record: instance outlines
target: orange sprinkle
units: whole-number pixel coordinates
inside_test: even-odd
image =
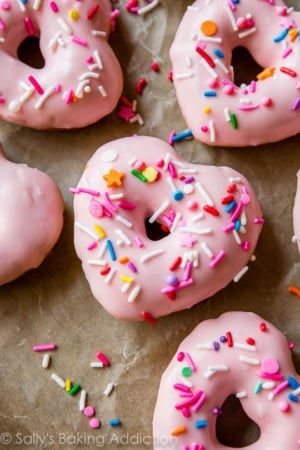
[[[300,289],[298,288],[293,286],[289,286],[288,288],[288,292],[289,292],[296,295],[300,298]]]
[[[186,432],[186,427],[182,425],[183,426],[180,426],[174,429],[171,433],[172,436],[176,436],[185,432]]]
[[[290,37],[290,41],[293,42],[295,41],[298,35],[298,31],[295,29],[290,29],[288,33],[289,37]]]
[[[270,67],[265,69],[257,75],[257,79],[259,80],[263,80],[267,78],[272,77],[275,71],[275,67]]]
[[[204,35],[208,36],[212,36],[216,34],[217,32],[217,25],[214,21],[210,20],[205,20],[207,21],[203,21],[200,28]]]
[[[130,259],[126,256],[122,256],[124,257],[119,258],[118,262],[121,264],[124,264],[128,262],[129,260]]]
[[[122,186],[122,179],[125,175],[125,174],[121,172],[117,172],[116,170],[112,169],[110,169],[108,173],[103,175],[103,177],[107,184],[107,187],[111,187],[115,186],[118,187]]]

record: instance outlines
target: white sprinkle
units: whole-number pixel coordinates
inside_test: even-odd
[[[86,404],[86,400],[87,394],[85,390],[81,390],[80,394],[79,405],[79,411],[83,411],[85,408]]]
[[[193,66],[193,60],[191,56],[190,55],[185,58],[185,59],[187,67],[189,67],[189,68]]]
[[[215,37],[205,36],[201,36],[201,41],[207,42],[218,43],[222,43],[222,38],[220,37]]]
[[[72,30],[62,17],[59,17],[58,20],[58,22],[63,31],[68,35],[71,35],[73,33]]]
[[[266,381],[268,382],[265,382],[262,384],[262,388],[265,389],[273,389],[275,387],[276,383],[273,381]]]
[[[300,394],[300,387],[298,387],[298,388],[293,391],[292,390],[293,395],[299,396]]]
[[[214,254],[207,244],[207,243],[204,242],[200,244],[201,247],[205,254],[210,258],[211,258],[215,255]]]
[[[116,229],[114,230],[115,232],[124,243],[129,246],[133,243],[132,242],[126,234],[120,229]]]
[[[93,51],[94,57],[96,61],[98,67],[101,71],[103,69],[103,65],[102,60],[99,54],[98,50]]]
[[[96,79],[100,77],[99,73],[93,72],[86,72],[82,74],[77,78],[81,81],[84,80],[88,78],[94,78]]]
[[[232,232],[232,234],[237,244],[240,245],[241,243],[241,239],[237,230],[234,229]]]
[[[116,200],[123,199],[124,197],[124,193],[120,193],[116,194],[109,194],[110,201],[111,200]]]
[[[103,363],[99,361],[100,362],[96,361],[98,362],[91,362],[90,365],[91,368],[100,368],[104,367],[104,364]]]
[[[32,88],[28,89],[20,98],[19,100],[21,104],[25,103],[35,92],[35,90],[32,86]]]
[[[229,108],[225,107],[227,108],[224,108],[224,114],[226,122],[230,122],[231,120],[230,115]]]
[[[126,219],[122,216],[121,215],[117,215],[116,214],[115,219],[129,228],[133,227],[132,226],[132,223]]]
[[[203,66],[209,74],[210,75],[215,79],[218,78],[218,74],[216,72],[208,63],[204,58],[200,58],[202,59],[200,60]]]
[[[140,260],[142,263],[146,262],[151,259],[164,253],[165,252],[161,249],[154,251],[146,254],[141,257]]]
[[[55,51],[57,47],[58,43],[58,39],[61,38],[61,32],[59,32],[55,34],[53,38],[50,39],[48,46],[49,49],[50,47],[50,49]]]
[[[210,234],[212,231],[212,229],[210,228],[204,228],[186,227],[179,227],[179,231],[183,233],[192,233],[200,235]]]
[[[195,71],[191,71],[189,72],[185,72],[174,75],[174,79],[178,79],[179,80],[191,78],[195,75]]]
[[[197,189],[202,196],[206,203],[210,206],[214,206],[214,203],[212,199],[208,193],[200,182],[196,182],[195,186],[196,186]]]
[[[243,208],[243,209],[240,216],[241,225],[244,226],[248,225],[247,224],[247,216],[245,208]]]
[[[256,28],[254,27],[238,34],[238,37],[241,39],[246,37],[256,32]]]
[[[4,43],[5,42],[5,38],[4,37],[0,37],[0,43]]]
[[[225,365],[217,365],[213,366],[208,366],[207,369],[204,374],[204,377],[208,379],[209,378],[210,378],[215,374],[219,372],[227,372],[229,369],[229,367]]]
[[[20,0],[17,0],[17,2],[22,12],[25,12],[26,11],[26,7],[24,3]]]
[[[186,168],[182,168],[178,170],[178,174],[194,174],[198,173],[197,169],[190,169]]]
[[[216,65],[217,65],[222,69],[224,73],[228,74],[229,72],[229,70],[220,59],[216,58],[214,61]]]
[[[159,0],[153,0],[152,2],[147,5],[143,7],[138,9],[138,15],[143,15],[154,9],[159,3]]]
[[[238,30],[238,26],[237,25],[236,20],[229,5],[227,1],[225,0],[224,5],[224,7],[226,11],[232,26],[234,32]]]
[[[242,181],[241,177],[229,177],[229,183],[241,183]]]
[[[209,121],[210,138],[210,139],[211,142],[215,142],[216,138],[215,128],[214,123],[213,121]]]
[[[49,87],[48,87],[42,95],[42,96],[39,97],[38,101],[34,104],[35,109],[40,109],[43,105],[46,100],[54,93],[56,92],[56,88],[55,86],[51,86]]]
[[[56,374],[54,373],[51,374],[51,379],[57,383],[55,384],[57,384],[63,389],[65,389],[65,381]]]
[[[97,256],[99,259],[103,257],[107,250],[107,247],[106,242],[103,242],[97,255]],[[99,238],[100,240],[100,237]]]
[[[238,399],[247,397],[248,395],[246,391],[240,391],[242,392],[238,392],[236,395],[236,399],[237,397]]]
[[[107,33],[103,31],[99,30],[92,30],[92,33],[94,36],[105,37],[107,36]]]
[[[234,342],[233,347],[236,348],[248,351],[255,352],[257,351],[255,350],[257,350],[255,345],[251,345],[245,344],[244,343]]]
[[[148,219],[151,224],[155,222],[158,217],[169,207],[170,203],[170,201],[169,200],[165,200],[163,204],[152,214],[152,216]]]
[[[191,388],[193,387],[193,383],[192,382],[187,380],[187,378],[182,376],[179,373],[176,377],[176,381],[185,385],[186,387]]]
[[[93,71],[98,69],[98,65],[96,64],[92,64],[88,65],[88,67],[89,71]]]
[[[236,275],[233,279],[234,282],[238,282],[246,273],[249,269],[249,266],[244,266],[244,269],[243,267],[237,275],[236,273]]]
[[[50,359],[50,355],[48,354],[44,354],[42,361],[42,368],[46,369],[47,368],[49,367]]]
[[[105,396],[109,396],[112,392],[115,386],[115,384],[113,383],[108,383],[103,393]]]
[[[193,223],[203,218],[204,214],[202,211],[192,217],[191,220]]]
[[[99,85],[98,88],[99,91],[103,97],[107,97],[108,94],[107,93],[104,87],[102,86],[104,85]]]
[[[128,297],[128,302],[131,303],[135,301],[139,294],[141,290],[141,286],[137,285],[138,286],[135,286],[133,290],[131,292]]]
[[[33,8],[34,10],[38,10],[39,9],[42,2],[42,0],[34,0]]]
[[[80,81],[80,82],[77,87],[75,91],[75,93],[76,97],[81,98],[83,97],[84,92],[84,88],[89,84],[89,80],[87,78],[86,80]]]
[[[170,228],[170,233],[173,233],[175,230],[177,226],[179,221],[181,220],[182,214],[179,212],[177,212]]]
[[[131,283],[128,282],[124,282],[121,289],[121,292],[125,294],[126,293],[127,293],[131,286]]]
[[[168,168],[168,164],[170,163],[171,159],[171,154],[169,153],[167,153],[164,159],[164,165],[163,170],[167,170]]]
[[[18,101],[18,100],[14,100],[9,103],[9,110],[13,112],[19,112],[21,109],[21,102]]]
[[[92,238],[97,241],[99,240],[99,236],[91,230],[80,223],[79,222],[75,222],[75,227],[82,231],[86,234]]]
[[[250,365],[260,365],[260,363],[261,363],[259,359],[251,358],[247,357],[243,355],[240,355],[240,361]]]
[[[104,281],[105,284],[109,284],[111,281],[116,272],[116,269],[115,268],[111,268],[110,272],[109,272]]]
[[[201,9],[199,7],[195,6],[188,6],[187,9],[187,11],[196,12],[197,12]]]
[[[95,260],[89,259],[88,261],[87,259],[87,263],[90,265],[95,266],[99,266],[103,267],[108,265],[107,261],[101,260]]]
[[[212,343],[210,342],[204,342],[206,343],[201,343],[196,345],[196,348],[199,350],[212,350],[214,349]]]

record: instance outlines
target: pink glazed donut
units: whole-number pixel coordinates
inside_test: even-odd
[[[107,42],[111,27],[111,6],[109,0],[66,0],[62,2],[38,0],[1,0],[0,5],[0,117],[7,121],[37,129],[56,128],[73,128],[82,127],[95,122],[111,112],[115,108],[122,90],[122,75],[120,66],[111,48]],[[32,67],[35,63],[23,62],[18,50],[29,39],[38,39],[44,62],[44,67]],[[30,47],[26,52],[31,53]]]
[[[49,253],[59,238],[63,225],[63,214],[64,206],[62,196],[57,186],[49,176],[42,172],[22,164],[17,164],[7,160],[4,155],[0,145],[0,202],[1,206],[0,225],[0,285],[10,282],[29,270],[38,267]]]
[[[163,375],[161,381],[154,413],[153,429],[154,437],[154,450],[232,450],[237,447],[222,445],[217,437],[217,419],[226,400],[233,395],[238,399],[247,416],[255,422],[260,430],[260,436],[256,442],[246,446],[247,450],[281,450],[285,449],[298,450],[300,445],[300,379],[294,368],[288,341],[279,330],[254,313],[244,312],[228,312],[215,319],[211,319],[200,323],[182,343]],[[230,417],[235,421],[235,415],[233,410]]]
[[[187,10],[180,24],[170,50],[170,55],[173,68],[173,79],[178,102],[186,122],[194,137],[205,144],[217,146],[246,146],[274,142],[297,134],[300,130],[300,43],[299,39],[300,13],[288,8],[282,0],[196,0]],[[253,80],[239,86],[235,84],[234,68],[232,66],[232,52],[237,47],[245,47],[260,66],[261,70]]]
[[[293,214],[294,238],[293,238],[297,244],[300,253],[300,169],[297,174],[297,187],[295,199],[294,203]]]
[[[233,280],[238,281],[248,269],[263,223],[259,202],[249,183],[242,175],[228,167],[202,166],[186,162],[166,143],[157,138],[141,136],[134,136],[113,141],[100,147],[88,162],[76,188],[72,189],[74,193],[74,213],[75,221],[74,238],[76,251],[95,298],[116,318],[131,320],[147,320],[153,323],[157,317],[190,307],[200,301],[211,296]],[[155,233],[157,227],[161,231],[161,226],[165,233]]]

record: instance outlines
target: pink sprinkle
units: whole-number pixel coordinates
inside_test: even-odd
[[[128,263],[128,267],[133,273],[137,273],[138,271],[136,266],[131,262]]]
[[[282,392],[282,391],[288,387],[289,387],[289,385],[288,381],[284,381],[276,387],[272,392],[273,392],[274,396],[277,395]]]
[[[84,39],[77,36],[72,36],[72,40],[73,42],[83,46],[86,46],[87,45],[87,41]]]
[[[229,85],[227,85],[223,88],[223,92],[228,95],[233,95],[235,93],[235,89],[234,86],[227,84]]]
[[[279,381],[283,379],[283,375],[279,374],[269,374],[264,372],[257,374],[261,377],[259,378],[268,379],[275,380]]]
[[[254,80],[252,80],[250,84],[249,89],[251,93],[255,93],[256,91],[256,81]]]
[[[242,244],[242,248],[244,251],[248,251],[249,250],[251,246],[249,241],[244,241]]]
[[[208,81],[208,86],[213,89],[215,89],[219,87],[219,82],[218,78],[213,78]]]
[[[89,426],[94,429],[96,429],[100,428],[101,424],[100,420],[97,418],[92,418],[89,422]]]
[[[222,228],[222,229],[224,232],[228,232],[232,231],[235,227],[235,224],[232,222],[230,223]]]
[[[280,368],[280,366],[278,360],[273,358],[266,358],[262,360],[261,365],[261,369],[265,372],[269,374],[275,374],[279,372]]]
[[[90,417],[94,416],[95,412],[94,408],[92,407],[94,406],[87,406],[85,407],[83,412],[86,417]]]
[[[231,221],[234,222],[237,220],[240,215],[242,211],[244,206],[242,202],[239,202],[236,208],[230,218]]]
[[[198,371],[197,370],[197,368],[191,356],[187,351],[185,354],[185,357],[189,366],[192,370],[194,372]]]
[[[272,101],[271,97],[264,97],[263,99],[262,97],[261,104],[266,107],[271,107],[273,105],[273,101]]]
[[[44,92],[44,90],[33,76],[29,76],[28,79],[29,81],[33,86],[38,94],[42,95]]]
[[[255,110],[259,108],[259,105],[257,104],[245,104],[243,105],[239,105],[238,108],[239,110],[244,111],[250,111]]]
[[[1,31],[5,30],[6,27],[4,22],[0,17],[0,29]]]
[[[173,139],[176,134],[177,133],[173,130],[169,133],[168,142],[169,145],[173,145]]]
[[[182,362],[184,360],[185,354],[185,353],[181,351],[181,352],[178,353],[177,357],[177,361]]]
[[[185,408],[182,408],[181,412],[183,416],[187,418],[190,417],[190,412],[189,408],[183,407]]]
[[[207,126],[203,125],[202,127],[201,125],[201,131],[205,133],[206,133],[210,130],[209,129]]]
[[[88,250],[90,251],[96,248],[98,244],[96,243],[98,242],[95,241],[91,242],[89,245],[88,243],[87,250]]]
[[[72,89],[71,89],[66,93],[65,102],[67,104],[69,104],[73,102],[73,97],[74,93]]]
[[[94,63],[94,58],[92,56],[88,56],[86,59],[86,61],[89,65],[90,64]]]
[[[59,9],[57,5],[56,2],[52,1],[49,3],[49,5],[50,7],[54,13],[56,13],[60,10]]]
[[[169,162],[168,165],[168,170],[172,178],[177,178],[177,172],[175,166],[172,162]]]
[[[236,7],[232,0],[228,0],[228,4],[232,11],[233,9],[233,12],[236,8]]]
[[[199,399],[194,405],[193,407],[192,405],[192,410],[195,412],[197,412],[202,406],[206,400],[206,398],[207,398],[205,393],[203,391],[202,394]]]
[[[49,351],[57,349],[57,346],[58,345],[50,343],[52,344],[48,344],[34,345],[32,348],[33,351],[38,352]]]
[[[1,2],[1,9],[5,10],[6,11],[10,10],[11,6],[11,3],[8,1],[5,0]]]
[[[279,402],[278,406],[280,411],[284,413],[288,412],[290,410],[290,406],[288,402],[286,401],[283,401]]]
[[[254,218],[254,223],[257,224],[264,224],[264,219],[262,218]]]
[[[193,270],[193,263],[190,261],[188,261],[186,265],[186,266],[183,278],[185,281],[191,278],[192,268]]]
[[[0,97],[0,104],[5,103],[5,98],[1,96]]]
[[[143,242],[141,240],[138,236],[135,236],[134,239],[135,242],[139,248],[143,248],[144,246]]]
[[[191,388],[181,383],[175,383],[173,386],[174,389],[187,393],[191,393]]]
[[[100,196],[100,192],[89,188],[79,187],[78,190],[79,193],[85,193],[90,194],[94,196]]]
[[[210,268],[215,268],[222,260],[225,256],[226,254],[224,250],[221,250],[214,259],[211,260],[210,265],[209,263]]]
[[[117,212],[118,211],[116,207],[114,205],[110,199],[108,192],[105,192],[104,195],[105,199],[107,203],[107,207],[113,212]]]
[[[34,35],[35,33],[34,26],[32,21],[30,17],[25,17],[24,20],[25,26],[27,31],[29,35]]]
[[[104,366],[110,366],[110,362],[104,354],[100,352],[99,351],[96,355],[96,356],[99,360],[99,361],[103,363]]]
[[[118,202],[118,206],[123,209],[130,210],[132,210],[136,208],[136,204],[126,201],[122,200]]]
[[[200,391],[195,392],[195,394],[190,398],[180,403],[175,404],[175,409],[180,409],[192,406],[193,405],[197,404],[197,403],[202,397],[204,393],[203,392],[203,391],[198,390]]]
[[[282,54],[282,58],[285,58],[291,54],[293,50],[291,47],[287,47],[289,48],[286,48],[284,52]]]

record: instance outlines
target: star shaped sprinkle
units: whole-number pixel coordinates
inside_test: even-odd
[[[198,242],[198,240],[197,239],[193,237],[193,235],[189,233],[190,234],[183,234],[181,238],[180,239],[180,245],[181,247],[185,247],[192,248],[194,244]]]
[[[125,174],[121,172],[117,172],[116,170],[112,169],[110,169],[108,173],[103,175],[104,180],[106,181],[107,187],[118,187],[122,186],[122,179],[125,175]]]

